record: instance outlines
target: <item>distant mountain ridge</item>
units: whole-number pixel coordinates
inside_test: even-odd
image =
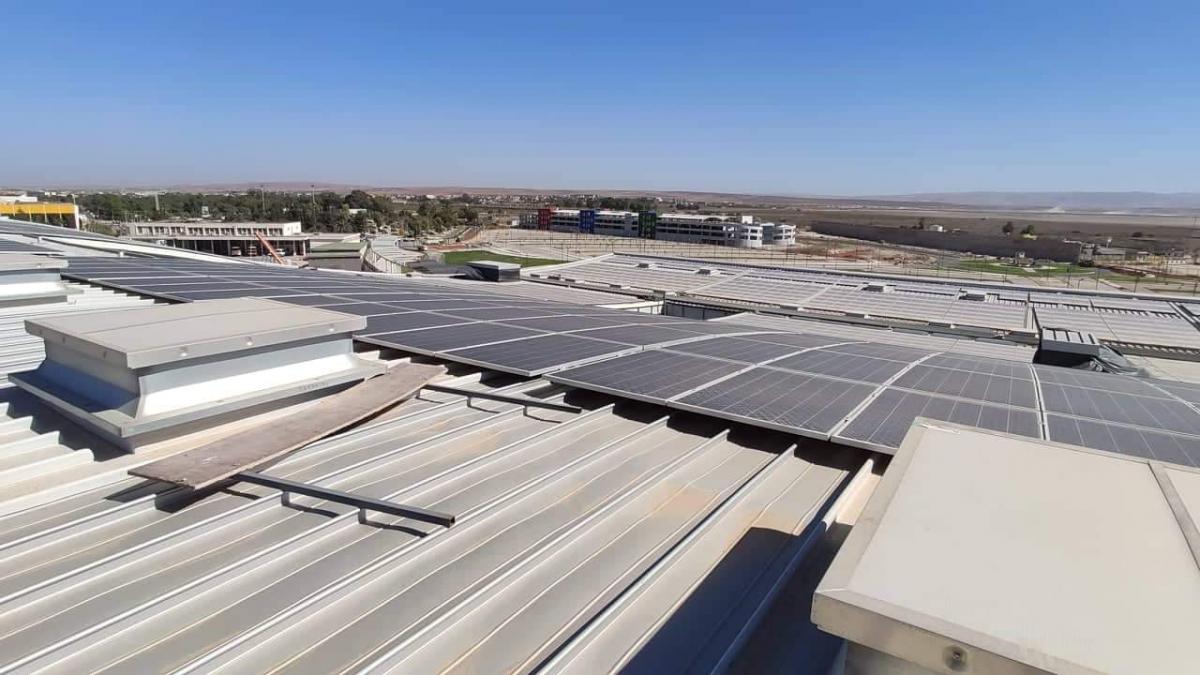
[[[864,197],[868,199],[903,202],[934,202],[995,208],[1085,210],[1125,210],[1200,209],[1200,192],[1165,193],[1132,191],[1122,192],[1058,192],[1052,191],[1034,192],[974,191],[965,192],[921,193]]]

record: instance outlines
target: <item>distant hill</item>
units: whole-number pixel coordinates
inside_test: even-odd
[[[1000,192],[979,191],[973,192],[923,193],[867,197],[871,199],[901,202],[933,202],[990,208],[1013,209],[1109,211],[1178,210],[1200,209],[1200,193],[1110,192]]]

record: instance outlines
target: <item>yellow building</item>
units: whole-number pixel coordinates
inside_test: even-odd
[[[72,229],[79,229],[79,213],[78,208],[74,203],[56,202],[0,202],[0,217],[7,217],[34,222],[50,223],[52,219],[66,220],[65,226]]]

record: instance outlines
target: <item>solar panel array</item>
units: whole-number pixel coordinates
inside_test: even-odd
[[[43,254],[52,254],[58,252],[51,249],[11,238],[0,237],[0,253],[20,253]]]
[[[71,258],[67,273],[72,278],[178,302],[237,297],[262,297],[300,305],[322,307],[365,317],[368,326],[354,337],[360,341],[529,376],[596,359],[638,351],[647,346],[682,343],[728,333],[763,332],[759,329],[626,312],[599,307],[532,299],[475,288],[447,287],[396,279],[244,264],[139,258]]]
[[[975,339],[945,335],[934,335],[914,331],[894,330],[884,327],[875,327],[828,321],[785,317],[762,314],[739,314],[718,320],[727,323],[773,330],[797,331],[854,340],[922,347],[940,351],[1027,362],[1032,360],[1035,351],[1033,347],[1008,341]]]
[[[889,453],[896,452],[915,419],[920,417],[1153,458],[1200,467],[1200,386],[1043,366],[965,354],[950,354],[908,346],[858,342],[832,342],[828,336],[796,336],[814,340],[781,349],[772,334],[717,338],[654,349],[554,373],[548,379],[573,386],[625,396],[754,425]]]
[[[1132,297],[1110,297],[1102,294],[1025,291],[1003,286],[951,281],[912,281],[819,270],[779,269],[624,255],[618,255],[596,261],[586,261],[561,267],[551,272],[527,271],[525,276],[569,283],[589,283],[633,289],[682,293],[694,298],[736,302],[746,305],[773,305],[782,309],[880,319],[888,322],[971,329],[986,329],[1002,333],[1032,333],[1045,326],[1092,332],[1102,340],[1129,348],[1143,347],[1149,350],[1172,348],[1200,351],[1200,330],[1180,311],[1200,315],[1200,310],[1162,300]]]
[[[524,375],[550,374],[553,381],[760,426],[892,453],[918,416],[1200,466],[1200,387],[1057,368],[941,350],[938,342],[918,337],[906,344],[866,341],[855,335],[826,335],[780,331],[734,322],[704,322],[517,297],[471,288],[445,288],[397,279],[250,265],[139,258],[71,258],[68,277],[177,301],[232,297],[264,297],[301,305],[325,307],[366,317],[367,325],[356,340]]]

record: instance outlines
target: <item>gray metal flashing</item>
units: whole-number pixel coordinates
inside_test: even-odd
[[[1150,461],[1148,465],[1162,491],[1164,498],[1171,510],[1187,543],[1198,569],[1200,569],[1200,531],[1196,519],[1199,514],[1192,513],[1185,504],[1171,478],[1171,470],[1161,462]]]

